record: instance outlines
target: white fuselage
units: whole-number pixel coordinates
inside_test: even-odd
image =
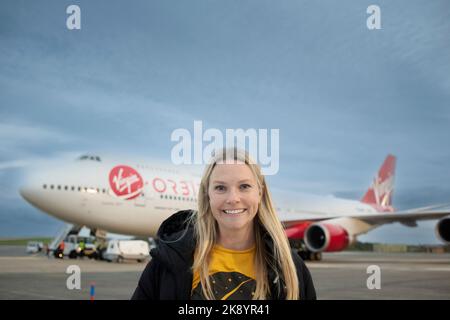
[[[64,166],[47,168],[31,172],[20,192],[27,201],[44,212],[68,222],[117,233],[141,236],[155,236],[160,225],[165,219],[178,210],[197,208],[197,196],[201,175],[174,166],[126,164],[135,170],[141,178],[142,186],[137,197],[128,200],[126,195],[117,195],[117,190],[134,192],[131,188],[133,183],[139,184],[135,178],[124,179],[117,175],[112,177],[112,169],[122,164],[85,160]],[[288,227],[289,221],[315,219],[319,217],[325,219],[376,213],[373,207],[359,201],[341,199],[330,196],[316,196],[282,191],[272,192],[275,205],[281,221],[285,222]]]

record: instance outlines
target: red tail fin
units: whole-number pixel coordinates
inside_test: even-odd
[[[394,181],[396,161],[396,157],[392,155],[388,155],[385,160],[380,169],[371,186],[363,197],[361,201],[368,204],[372,205],[380,211],[393,211],[392,204],[392,198],[394,186]]]

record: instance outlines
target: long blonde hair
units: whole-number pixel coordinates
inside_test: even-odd
[[[285,287],[285,298],[291,300],[299,299],[299,290],[298,277],[291,253],[290,246],[282,225],[276,214],[266,182],[259,166],[249,156],[247,152],[235,149],[223,149],[214,155],[204,171],[199,190],[198,199],[198,211],[192,218],[197,246],[194,255],[194,263],[192,267],[193,272],[198,272],[204,297],[209,300],[215,299],[209,277],[209,262],[210,254],[218,238],[218,227],[211,210],[208,193],[210,176],[217,163],[230,160],[230,154],[232,160],[243,163],[249,166],[257,182],[259,190],[262,195],[257,214],[254,219],[255,241],[256,252],[255,256],[256,286],[253,299],[268,299],[270,292],[268,273],[270,268],[276,272],[275,276],[284,281]],[[268,257],[273,253],[267,252],[263,238],[265,232],[272,239],[274,247],[273,256]]]

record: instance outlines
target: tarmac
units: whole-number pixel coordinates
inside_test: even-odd
[[[450,254],[414,253],[341,252],[323,254],[323,260],[318,262],[306,262],[313,279],[318,299],[342,299],[346,300],[373,299],[420,299],[450,299]],[[117,263],[85,259],[59,259],[49,258],[42,254],[26,254],[24,246],[0,246],[0,299],[64,299],[90,300],[91,286],[95,288],[94,300],[130,299],[136,287],[139,278],[148,261],[140,263],[132,261]],[[70,265],[79,266],[81,289],[69,289],[66,282],[73,283],[73,273],[65,273]],[[374,278],[379,275],[378,280]]]

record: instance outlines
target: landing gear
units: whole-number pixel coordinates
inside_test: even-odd
[[[321,261],[322,259],[322,254],[321,252],[317,252],[305,251],[299,250],[298,253],[303,260],[308,261]]]
[[[306,246],[303,241],[299,240],[291,240],[290,238],[290,244],[293,249],[296,250],[301,258],[306,261],[321,261],[322,259],[322,253],[320,252],[313,252],[309,250]]]
[[[313,261],[321,261],[322,259],[322,253],[320,252],[316,252],[314,253],[310,253],[311,257],[312,256],[310,260]]]

